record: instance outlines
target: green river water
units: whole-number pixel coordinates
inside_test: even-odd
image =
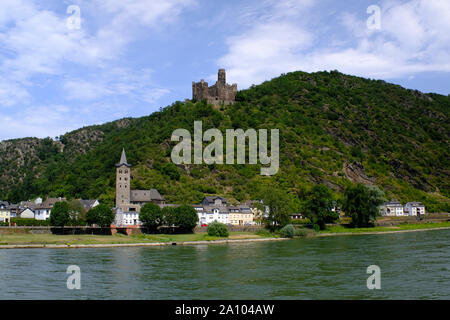
[[[450,299],[450,230],[429,231],[392,234],[342,236],[259,243],[240,243],[224,245],[209,245],[138,248],[40,249],[0,250],[0,299]],[[69,276],[66,272],[68,265],[78,265],[81,271],[81,290],[67,290],[66,280]],[[368,290],[366,283],[368,276],[367,267],[371,265],[378,265],[381,270],[381,290]]]

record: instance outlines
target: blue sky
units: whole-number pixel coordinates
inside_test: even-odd
[[[191,98],[191,82],[204,79],[212,83],[216,80],[217,68],[227,68],[228,83],[237,83],[240,90],[290,71],[301,70],[309,72],[335,69],[348,74],[384,80],[422,91],[450,94],[450,0],[352,0],[348,1],[326,0],[108,0],[1,0],[0,11],[0,140],[32,136],[53,137],[87,125],[102,123],[125,117],[137,117],[147,115],[175,101]],[[379,28],[368,28],[367,21],[374,13],[366,11],[371,4],[380,8],[379,23]],[[67,21],[74,21],[74,11],[67,12],[68,7],[74,5],[80,9],[81,28],[71,28]]]

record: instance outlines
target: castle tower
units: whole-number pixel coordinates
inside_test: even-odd
[[[224,85],[226,84],[226,74],[225,69],[219,69],[218,74],[218,80],[217,82]]]
[[[127,163],[127,159],[126,157],[125,150],[123,149],[120,161],[116,166],[116,207],[124,209],[130,205],[130,200],[131,193],[130,189],[131,169],[131,165]]]

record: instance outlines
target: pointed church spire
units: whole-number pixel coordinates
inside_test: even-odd
[[[123,147],[123,149],[120,161],[116,166],[118,167],[124,165],[130,167],[131,167],[131,165],[127,163],[126,152],[125,154],[125,150]]]

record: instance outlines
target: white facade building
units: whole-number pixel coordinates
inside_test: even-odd
[[[114,226],[118,227],[135,226],[142,225],[141,221],[139,219],[139,213],[137,212],[125,212],[121,209],[119,207],[116,211],[114,222]]]
[[[386,216],[404,216],[404,210],[403,206],[400,202],[396,201],[391,201],[393,202],[388,202],[383,205],[382,208],[382,214]]]
[[[46,220],[50,218],[51,208],[37,208],[39,209],[35,209],[35,219],[38,220]]]
[[[405,214],[410,216],[425,215],[425,206],[420,202],[409,202],[405,205],[404,210]]]

